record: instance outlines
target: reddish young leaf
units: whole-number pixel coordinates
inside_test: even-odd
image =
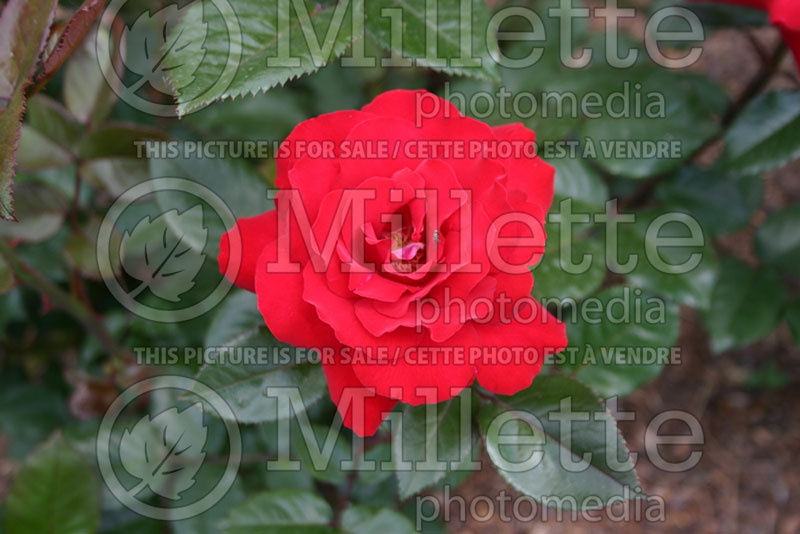
[[[79,45],[106,4],[106,0],[85,0],[69,21],[53,51],[44,61],[44,66],[37,78],[37,88],[41,87],[47,83]]]
[[[0,111],[0,218],[14,220],[12,204],[12,191],[15,161],[15,155],[20,133],[20,124],[25,107],[24,91],[32,82],[32,74],[45,43],[58,0],[9,0],[0,17],[0,106],[4,106]]]

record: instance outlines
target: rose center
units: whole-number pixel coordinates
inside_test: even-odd
[[[410,236],[407,232],[399,231],[391,235],[392,246],[391,251],[391,264],[398,272],[407,273],[414,272],[424,260],[424,252],[425,244],[414,238],[418,236]]]

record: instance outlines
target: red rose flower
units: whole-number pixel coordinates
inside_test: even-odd
[[[545,354],[562,350],[566,344],[565,327],[530,297],[533,280],[527,265],[536,264],[544,249],[543,224],[553,198],[553,168],[531,153],[535,134],[518,123],[495,128],[461,115],[452,104],[422,90],[385,92],[361,110],[334,112],[300,123],[281,146],[277,157],[276,210],[238,221],[236,228],[221,238],[219,266],[223,273],[232,254],[241,255],[241,267],[234,281],[239,286],[257,293],[259,309],[272,333],[281,341],[300,347],[333,347],[335,357],[322,359],[330,392],[347,426],[360,435],[372,435],[398,400],[415,405],[448,400],[477,379],[484,388],[499,394],[513,394],[529,386],[541,368]]]
[[[798,68],[800,68],[800,1],[796,0],[715,0],[717,1],[730,3],[763,10],[769,13],[770,22],[781,30],[784,40],[792,51],[798,64]]]

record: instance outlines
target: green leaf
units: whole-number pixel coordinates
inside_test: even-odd
[[[209,328],[205,343],[206,348],[245,348],[258,349],[263,357],[254,363],[243,363],[227,358],[222,362],[207,362],[198,373],[197,379],[212,388],[226,400],[240,423],[255,423],[290,418],[294,412],[279,412],[277,399],[265,396],[266,387],[299,387],[303,402],[306,409],[322,397],[326,391],[326,382],[321,366],[295,362],[296,353],[293,348],[274,339],[268,331],[257,307],[257,295],[247,292],[237,292],[232,294],[222,303]],[[287,351],[290,356],[284,361],[276,355],[279,350]]]
[[[247,139],[259,141],[282,141],[297,125],[308,117],[300,105],[300,100],[296,92],[284,87],[277,87],[264,94],[258,94],[249,98],[220,102],[187,116],[184,120],[217,139]]]
[[[544,300],[557,299],[562,300],[573,299],[578,301],[589,295],[599,288],[606,274],[605,247],[602,240],[593,235],[596,230],[585,225],[572,225],[572,232],[563,236],[563,244],[561,234],[562,228],[560,223],[548,223],[546,227],[547,239],[544,256],[538,265],[533,270],[534,282],[533,295]]]
[[[49,139],[39,131],[23,123],[17,153],[17,161],[21,172],[31,172],[52,167],[63,167],[69,165],[74,161],[71,153]]]
[[[329,534],[335,532],[329,525],[333,518],[333,513],[329,505],[321,498],[311,493],[297,490],[280,490],[257,494],[233,508],[228,516],[220,525],[222,534],[254,534],[259,532],[273,534]]]
[[[80,159],[117,158],[121,157],[134,158],[143,158],[139,144],[145,141],[162,141],[170,138],[165,133],[158,129],[135,124],[109,123],[94,129],[82,138],[77,150],[77,155]]]
[[[792,302],[787,308],[785,312],[785,318],[788,324],[796,345],[800,347],[800,299],[799,299]]]
[[[298,77],[315,71],[333,59],[342,55],[351,41],[352,1],[345,12],[337,3],[309,8],[309,3],[304,0],[298,3],[307,11],[298,15],[293,1],[285,22],[279,15],[279,1],[237,0],[231,3],[242,35],[232,37],[227,33],[225,16],[211,6],[210,2],[199,2],[187,7],[188,11],[170,34],[192,42],[204,42],[205,54],[196,69],[178,69],[165,71],[166,78],[177,94],[178,113],[182,115],[217,100],[255,95]],[[183,49],[172,47],[169,55],[176,64],[195,64],[198,54],[189,47]],[[236,71],[228,84],[217,84],[238,48],[242,50]],[[297,58],[296,65],[289,61],[278,64],[280,43],[287,43],[290,57]],[[317,48],[312,44],[316,37]]]
[[[686,166],[668,180],[659,185],[655,195],[664,205],[665,210],[681,211],[689,214],[697,220],[705,231],[712,235],[719,235],[734,232],[747,225],[756,209],[760,206],[763,195],[763,182],[760,176],[731,174],[717,167],[707,170],[692,166]]]
[[[42,94],[37,94],[29,100],[26,117],[25,126],[35,130],[48,141],[64,150],[74,154],[79,140],[83,139],[84,129],[76,117],[60,103]]]
[[[95,29],[79,45],[72,54],[64,70],[63,97],[67,109],[81,122],[95,124],[107,117],[116,101],[116,96],[105,79],[100,66],[101,62],[105,63],[104,68],[112,68],[110,57],[98,58],[96,42],[97,38],[108,40],[110,32],[107,28],[99,33]],[[93,15],[95,9],[104,7],[105,2],[98,0],[87,0],[88,15]],[[101,28],[110,23],[110,21],[101,21]],[[110,44],[104,45],[107,49]]]
[[[35,170],[40,168],[65,165],[76,158],[87,160],[102,158],[141,158],[144,151],[137,144],[146,141],[162,141],[169,138],[165,133],[155,128],[125,123],[109,123],[92,128],[88,133],[76,117],[59,103],[38,93],[30,100],[25,123],[23,127],[19,153],[20,166],[27,170]],[[92,104],[100,105],[97,99],[93,99]]]
[[[180,302],[180,296],[193,288],[197,275],[205,260],[205,254],[195,252],[204,248],[207,240],[207,230],[203,229],[195,235],[184,233],[173,233],[172,228],[184,226],[188,228],[202,228],[202,205],[197,206],[180,213],[176,210],[171,210],[151,220],[149,216],[140,220],[132,231],[125,230],[120,245],[121,264],[126,273],[138,281],[137,286],[128,294],[132,298],[148,288],[156,297],[173,302]],[[193,246],[189,243],[190,239],[198,239],[202,242],[197,246]]]
[[[678,307],[658,297],[644,293],[639,288],[615,286],[600,293],[578,306],[575,319],[568,322],[569,349],[564,354],[574,357],[578,367],[574,377],[589,386],[603,398],[627,394],[659,375],[670,352],[678,337],[679,327]],[[600,312],[593,313],[588,305],[589,300],[598,301]]]
[[[177,4],[171,4],[157,11],[146,11],[140,14],[130,27],[126,26],[123,31],[123,39],[129,48],[139,51],[145,51],[145,54],[132,54],[125,63],[127,68],[139,76],[137,84],[143,86],[147,84],[161,93],[170,94],[171,90],[165,77],[169,71],[173,79],[178,80],[193,79],[193,75],[204,58],[204,43],[207,37],[208,25],[202,21],[202,5],[194,9],[189,5],[179,8]],[[192,31],[175,30],[181,17],[186,17],[187,23],[192,23]]]
[[[245,493],[241,479],[237,479],[223,498],[202,514],[186,519],[170,522],[170,526],[174,534],[218,534],[219,530],[218,524],[226,517],[231,509],[245,499]],[[201,499],[221,478],[224,474],[225,466],[221,465],[212,465],[206,464],[198,473],[198,483],[180,497],[187,502],[196,502],[192,499]]]
[[[352,447],[347,432],[338,431],[327,424],[313,424],[309,426],[302,423],[293,426],[292,433],[293,447],[297,452],[304,469],[315,479],[335,485],[345,483],[348,477],[348,473],[342,470],[342,461],[350,461],[352,454]],[[328,455],[325,449],[326,443],[330,443],[335,439]]]
[[[203,405],[199,402],[180,411],[173,407],[162,412],[152,418],[145,414],[132,429],[125,429],[120,441],[120,460],[126,471],[137,479],[137,486],[130,492],[133,496],[146,487],[161,496],[173,500],[179,499],[182,493],[195,484],[195,477],[205,458],[203,450],[207,440],[207,428],[203,421]]]
[[[712,292],[711,306],[705,316],[705,322],[710,334],[712,350],[716,353],[723,352],[732,348],[744,346],[754,342],[769,334],[778,323],[782,306],[786,299],[786,293],[780,278],[772,271],[768,269],[753,270],[736,258],[726,258],[721,265],[720,273]]]
[[[69,201],[61,192],[37,179],[26,179],[19,180],[15,187],[16,204],[16,215],[21,224],[0,224],[0,236],[35,243],[39,243],[48,239],[56,234],[62,227],[65,215],[69,207]]]
[[[538,376],[530,388],[512,397],[500,397],[498,402],[488,403],[480,412],[480,423],[485,439],[488,455],[502,476],[517,490],[540,501],[547,497],[546,505],[568,508],[573,506],[569,501],[574,498],[579,508],[600,508],[612,498],[633,498],[639,485],[629,453],[612,417],[605,407],[589,389],[579,383],[564,376]],[[583,503],[586,498],[599,499],[604,503]],[[558,414],[564,418],[572,418],[561,421]]]
[[[383,462],[390,464],[392,452],[392,444],[388,442],[386,443],[379,443],[369,447],[359,459],[363,458],[364,462],[375,461],[375,470],[369,470],[365,469],[358,472],[358,482],[369,488],[393,478],[394,471],[388,464],[385,469],[382,465]],[[392,479],[392,494],[397,495],[394,491],[396,484]]]
[[[12,201],[12,189],[16,159],[15,155],[20,135],[20,124],[25,108],[25,91],[32,81],[32,75],[39,56],[44,47],[57,4],[57,0],[9,0],[4,7],[0,21],[0,57],[5,58],[0,65],[0,104],[6,99],[5,107],[0,110],[0,219],[14,220]]]
[[[794,205],[782,211],[771,214],[758,229],[756,235],[756,250],[760,259],[770,265],[789,275],[800,275],[800,206]]]
[[[437,0],[433,14],[426,12],[426,0],[371,0],[366,2],[367,33],[381,45],[395,55],[414,59],[417,65],[429,67],[450,74],[471,76],[485,80],[499,82],[500,78],[496,64],[489,54],[486,42],[495,36],[485,37],[490,16],[489,10],[482,0],[470,0],[471,18],[471,35],[461,36],[461,0]],[[402,42],[393,39],[393,22],[391,17],[384,14],[382,10],[394,10],[402,14]]]
[[[725,168],[730,171],[742,174],[756,174],[780,167],[800,156],[800,91],[775,91],[758,96],[747,105],[725,135]]]
[[[149,162],[151,177],[178,177],[192,180],[208,188],[222,200],[236,218],[248,217],[260,214],[272,208],[273,204],[267,197],[268,188],[266,183],[247,161],[228,157],[209,159],[181,150],[176,153],[174,158],[151,158]],[[177,208],[181,211],[197,206],[197,198],[180,191],[158,191],[154,195],[160,209],[164,211]],[[204,226],[208,232],[208,250],[195,248],[216,256],[219,241],[223,233],[229,229],[221,218],[223,214],[210,215],[215,211],[203,209],[207,214],[203,219]],[[192,228],[170,226],[176,233],[191,232]],[[199,245],[205,240],[191,239],[189,244]],[[171,224],[178,221],[173,219],[166,221]],[[220,181],[220,177],[225,177],[223,186]],[[158,146],[165,147],[169,145],[162,144]]]
[[[343,530],[349,534],[411,534],[416,532],[411,522],[403,515],[395,511],[384,508],[373,508],[362,506],[353,506],[343,511],[341,521]]]
[[[26,384],[22,377],[15,377],[9,372],[0,383],[0,433],[9,436],[13,436],[7,449],[7,455],[14,459],[21,459],[58,427],[64,424],[68,417],[65,400],[52,390],[40,385]],[[17,320],[24,320],[20,316]]]
[[[554,186],[555,193],[554,206],[562,199],[572,199],[578,209],[585,210],[602,209],[609,197],[608,187],[596,170],[589,165],[585,160],[577,158],[562,158],[551,161],[556,170]]]
[[[123,194],[126,190],[150,178],[149,164],[147,160],[124,159],[102,159],[89,161],[82,164],[79,170],[86,181],[99,189],[104,190],[111,198],[116,198]]]
[[[80,456],[63,439],[60,434],[56,434],[28,457],[16,478],[7,500],[7,526],[9,534],[40,534],[46,532],[56,534],[91,534],[97,531],[99,520],[99,491],[93,472]]]
[[[465,395],[469,396],[471,390],[467,389],[458,396],[445,402],[436,405],[406,406],[402,415],[402,429],[395,433],[393,440],[393,453],[397,461],[410,462],[409,469],[395,467],[400,499],[405,499],[442,479],[454,466],[472,460],[472,438],[462,440],[462,406]]]
[[[99,217],[92,217],[88,221],[75,231],[70,232],[69,236],[64,246],[63,252],[66,259],[70,265],[86,277],[98,280],[102,278],[97,262],[96,243],[101,222]],[[118,264],[112,261],[112,266],[117,273]]]
[[[619,118],[619,103],[612,109],[603,109],[601,118],[588,118],[578,133],[589,140],[596,152],[596,163],[612,175],[636,179],[642,179],[660,173],[668,172],[680,166],[698,148],[719,131],[718,118],[725,108],[726,96],[721,87],[707,78],[675,72],[646,63],[628,69],[622,82],[618,70],[609,66],[597,67],[585,73],[599,93],[609,102],[612,94],[623,95],[628,93],[627,101],[635,102],[636,87],[640,87],[641,99],[648,104],[643,112],[632,109]],[[659,101],[658,94],[663,100],[663,117],[655,103]]]
[[[709,306],[713,284],[716,276],[717,264],[711,241],[697,221],[685,213],[675,212],[671,213],[637,213],[636,223],[619,225],[619,261],[625,263],[629,257],[639,258],[632,272],[625,275],[631,285],[668,297],[679,304],[705,309]]]

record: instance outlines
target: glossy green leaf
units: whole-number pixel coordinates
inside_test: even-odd
[[[198,373],[197,379],[212,388],[226,400],[240,423],[257,423],[292,417],[293,411],[279,413],[277,398],[265,396],[266,387],[298,387],[305,407],[309,407],[326,393],[327,388],[324,374],[320,366],[294,361],[298,355],[293,348],[277,341],[271,336],[257,307],[257,295],[247,292],[236,292],[229,296],[219,308],[208,330],[205,347],[214,349],[213,354],[223,354],[218,349],[228,350],[251,351],[252,361],[243,363],[234,358],[225,358],[221,361],[207,362]]]
[[[412,523],[403,515],[395,511],[385,508],[373,508],[362,506],[354,506],[343,511],[341,520],[342,528],[347,534],[372,534],[376,533],[387,534],[411,534],[416,532]]]
[[[569,347],[561,356],[569,358],[568,364],[577,366],[573,371],[577,379],[589,386],[603,398],[628,394],[660,374],[671,353],[671,349],[677,340],[679,329],[678,306],[661,298],[642,292],[639,288],[620,286],[614,286],[585,301],[575,309],[575,315],[567,316]]]
[[[164,52],[174,63],[191,67],[165,71],[166,78],[176,94],[179,114],[184,114],[216,100],[254,95],[316,70],[343,53],[351,41],[352,1],[346,10],[330,4],[315,6],[306,1],[296,2],[237,0],[230,3],[235,13],[222,13],[208,2],[199,2],[190,6],[170,34],[169,40],[178,37],[186,42],[199,43],[202,49],[199,53],[194,46],[165,48]],[[225,68],[229,64],[237,67],[228,83],[217,83],[225,80]],[[277,61],[285,45],[291,59],[283,58]],[[238,28],[241,34],[229,33],[229,27]],[[298,5],[305,8],[299,16],[296,9]]]
[[[589,118],[580,129],[580,135],[590,141],[596,155],[597,164],[612,175],[640,179],[675,169],[719,130],[718,119],[725,107],[726,97],[721,87],[704,77],[679,73],[648,64],[628,68],[622,80],[617,69],[607,66],[597,68],[585,73],[608,104],[599,118]],[[636,92],[645,104],[642,109],[636,109],[630,102],[636,102]],[[615,97],[617,102],[629,102],[625,110],[618,104],[614,107],[611,95],[627,95]],[[584,157],[591,156],[584,150]]]
[[[709,237],[697,221],[685,213],[676,212],[663,214],[649,213],[637,213],[637,222],[630,224],[620,224],[618,260],[623,264],[635,257],[637,262],[633,270],[625,275],[629,283],[639,288],[665,296],[680,304],[703,309],[708,307],[717,268],[716,256]]]
[[[742,174],[751,174],[765,172],[782,166],[800,156],[800,91],[775,91],[758,96],[748,104],[728,130],[724,139],[726,147],[725,165],[728,170]]]
[[[555,168],[556,172],[554,184],[554,209],[562,199],[572,199],[577,210],[591,210],[602,209],[609,196],[608,186],[599,174],[587,161],[577,158],[560,158],[550,162]]]
[[[597,229],[584,225],[572,225],[572,232],[567,233],[566,227],[556,223],[548,223],[546,227],[547,239],[544,256],[540,262],[533,270],[534,282],[533,295],[541,299],[581,300],[599,288],[606,274],[604,242],[597,237]]]
[[[699,222],[704,231],[712,235],[726,234],[741,229],[750,221],[756,209],[760,206],[763,195],[763,182],[760,176],[732,174],[716,167],[707,170],[691,166],[683,168],[674,176],[660,185],[656,191],[656,196],[668,210],[688,213]]]
[[[333,518],[333,513],[329,505],[321,498],[311,493],[295,490],[278,490],[280,491],[264,492],[251,497],[233,508],[230,513],[220,526],[220,531],[224,534],[253,534],[257,533],[282,534],[327,534],[335,532],[329,525]]]
[[[282,141],[299,123],[308,118],[300,103],[300,99],[295,91],[282,87],[277,87],[264,94],[258,94],[248,98],[220,102],[187,116],[185,120],[203,132],[216,138],[229,139],[248,139],[260,141]],[[255,157],[263,158],[264,154],[255,153]]]
[[[705,322],[710,334],[712,350],[717,353],[752,343],[769,334],[778,323],[782,306],[786,300],[786,292],[780,279],[773,271],[766,269],[753,270],[741,261],[731,257],[722,262],[719,276],[713,289],[711,305],[705,316]]]
[[[336,427],[328,424],[312,424],[308,426],[301,423],[292,427],[292,434],[293,446],[304,468],[314,479],[333,484],[340,484],[345,483],[349,473],[343,470],[342,463],[351,460],[353,456],[351,443],[347,433],[343,431],[337,431]]]
[[[393,440],[393,453],[397,463],[402,460],[404,467],[395,466],[400,498],[405,499],[442,479],[452,469],[459,464],[470,461],[472,457],[472,439],[469,435],[462,438],[464,395],[469,396],[471,390],[467,389],[457,397],[436,405],[408,406],[404,409],[401,430],[395,433]],[[405,467],[406,462],[411,463]]]
[[[99,526],[99,494],[98,485],[93,472],[80,456],[63,439],[60,434],[56,434],[27,458],[16,478],[8,498],[6,524],[9,534],[40,534],[45,532],[55,534],[93,534]]]
[[[225,519],[231,509],[245,499],[245,492],[241,479],[237,479],[222,499],[214,504],[210,509],[194,517],[177,521],[171,521],[170,526],[174,534],[219,534],[219,523]],[[181,498],[187,500],[183,502],[194,502],[189,499],[199,499],[206,495],[207,493],[223,475],[225,466],[221,465],[206,465],[198,473],[198,483],[183,494]]]
[[[771,214],[758,229],[756,235],[756,250],[760,259],[765,263],[775,267],[786,274],[795,275],[800,275],[800,206],[794,205],[782,211]]]
[[[438,0],[432,14],[426,11],[427,0],[371,0],[365,3],[367,19],[366,29],[369,35],[394,55],[414,59],[417,65],[429,67],[450,74],[471,76],[492,81],[500,81],[496,65],[490,55],[486,43],[495,36],[486,36],[490,13],[484,2],[480,0],[471,0],[467,3],[472,16],[467,19],[467,11],[461,11],[462,0]],[[388,13],[402,17],[402,40],[392,39],[398,32],[393,26],[392,17]],[[462,37],[460,29],[462,19],[471,21],[471,33]]]
[[[203,420],[203,404],[199,402],[181,410],[174,407],[165,410],[152,417],[147,413],[139,419],[134,426],[125,429],[121,437],[119,451],[121,464],[128,473],[136,479],[136,493],[146,488],[166,499],[179,500],[183,492],[195,485],[197,473],[204,462],[206,454],[203,450],[207,441],[208,429]]]
[[[511,397],[500,397],[499,401],[487,404],[480,413],[480,423],[485,439],[488,455],[500,474],[517,490],[552,507],[567,508],[600,508],[612,498],[632,499],[639,485],[630,456],[613,418],[595,395],[585,386],[567,377],[552,375],[537,377],[530,388]]]

